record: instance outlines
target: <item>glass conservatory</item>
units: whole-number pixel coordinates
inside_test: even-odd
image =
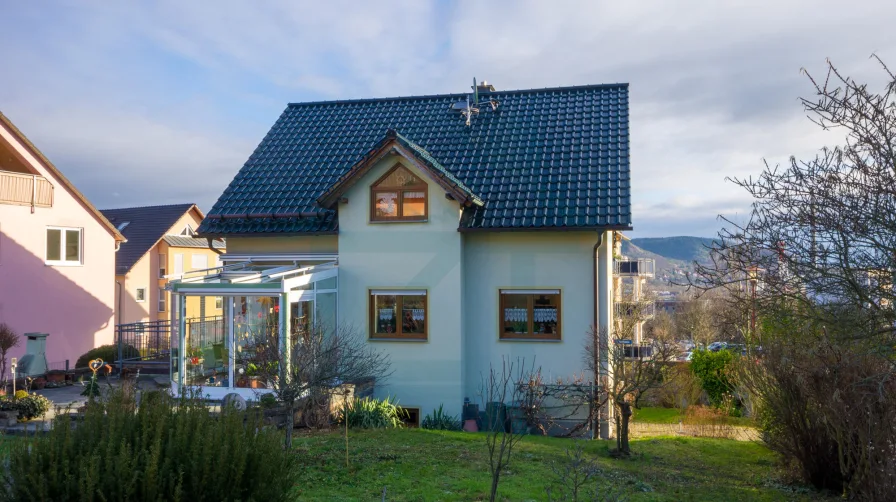
[[[290,348],[312,329],[333,330],[336,324],[338,266],[335,261],[311,266],[268,264],[246,261],[206,270],[189,272],[170,282],[171,306],[171,384],[176,393],[201,388],[202,395],[212,399],[220,399],[233,391],[248,399],[256,399],[259,394],[272,391],[271,371],[263,371],[265,365],[276,364],[282,352],[287,362]]]

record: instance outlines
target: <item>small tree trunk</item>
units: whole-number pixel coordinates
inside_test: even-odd
[[[490,502],[493,502],[497,500],[497,491],[499,483],[501,464],[500,466],[500,462],[493,474],[492,481],[490,496]]]
[[[286,419],[285,449],[289,450],[292,446],[293,430],[295,425],[294,422],[294,417],[296,410],[295,403],[289,403],[288,407],[288,411]]]
[[[621,429],[618,434],[620,446],[619,450],[621,454],[627,455],[631,454],[629,442],[629,428],[630,418],[632,415],[631,404],[627,402],[620,403],[621,417],[621,423],[622,421]]]
[[[621,434],[622,430],[621,423],[621,414],[619,411],[619,407],[617,403],[617,413],[615,413],[614,419],[616,427],[616,433],[617,451],[621,451],[622,446],[621,439]]]

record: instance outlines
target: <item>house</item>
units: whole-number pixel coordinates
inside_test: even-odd
[[[202,369],[185,357],[172,368],[173,386],[203,385],[203,392],[213,396],[230,392],[250,394],[243,372],[252,356],[252,337],[264,323],[294,337],[311,322],[351,327],[370,344],[390,354],[393,373],[375,392],[397,396],[402,406],[424,414],[443,404],[448,412],[459,415],[465,398],[478,402],[482,374],[505,358],[534,360],[548,377],[569,376],[582,371],[582,348],[591,326],[613,327],[614,295],[612,289],[614,232],[631,229],[627,83],[501,92],[485,84],[471,93],[289,104],[200,225],[199,236],[228,239],[221,273],[172,283],[173,300],[179,303],[197,294],[225,296],[228,358],[214,357],[215,376],[209,378],[208,357],[195,357]],[[179,343],[189,351],[195,337],[181,326]]]
[[[114,267],[116,250],[126,239],[55,166],[4,115],[0,114],[0,322],[5,322],[21,335],[28,333],[47,333],[45,358],[50,368],[64,368],[67,359],[72,365],[81,354],[94,347],[112,342],[114,329]],[[20,358],[36,336],[24,342],[9,355]],[[33,370],[43,370],[44,357],[40,357]]]
[[[170,317],[170,302],[166,288],[169,274],[175,276],[195,270],[206,270],[219,265],[218,256],[224,252],[224,243],[221,239],[210,240],[196,237],[195,231],[205,216],[194,203],[138,207],[101,210],[102,214],[128,239],[116,255],[114,284],[116,288],[117,324],[127,324],[163,320],[168,321]],[[197,298],[188,304],[188,317],[220,316],[222,312],[221,301],[202,302]]]

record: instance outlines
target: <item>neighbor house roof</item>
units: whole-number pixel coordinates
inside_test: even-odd
[[[165,235],[162,240],[164,240],[169,246],[183,248],[203,248],[208,249],[208,240],[204,238],[182,236],[180,235]],[[217,239],[212,241],[214,249],[223,250],[226,248],[225,243],[221,240]]]
[[[126,240],[124,236],[117,230],[116,226],[110,223],[107,219],[55,166],[6,116],[0,113],[0,121],[24,147],[30,151],[44,166],[76,199],[80,201],[85,208],[92,213],[97,220],[107,229],[117,242],[122,242]]]
[[[498,101],[497,111],[484,104],[468,126],[454,104],[467,101],[468,94],[457,94],[290,104],[218,200],[197,231],[202,235],[328,233],[338,232],[338,217],[331,197],[349,176],[387,141],[395,141],[478,203],[464,207],[459,230],[508,230],[631,229],[628,84],[611,84],[560,88],[491,92],[481,97]]]
[[[122,244],[116,255],[116,275],[125,274],[168,233],[172,226],[186,213],[195,207],[194,203],[140,207],[100,210],[117,228],[126,223],[128,224],[120,229],[122,233],[127,239],[127,243]]]

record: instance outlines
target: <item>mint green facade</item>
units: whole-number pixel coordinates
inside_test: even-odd
[[[481,377],[506,357],[516,361],[523,358],[541,368],[545,378],[555,379],[583,374],[582,349],[596,314],[599,326],[612,326],[611,253],[612,232],[582,231],[558,232],[458,232],[460,205],[447,197],[441,187],[398,155],[389,155],[378,161],[345,192],[339,205],[339,230],[336,236],[230,237],[228,247],[246,254],[260,255],[317,250],[338,253],[338,322],[343,328],[350,326],[376,348],[390,354],[393,374],[376,385],[377,396],[395,396],[403,407],[419,408],[422,416],[443,404],[448,413],[460,415],[464,397],[481,404]],[[500,289],[559,289],[561,296],[561,340],[500,340],[499,293]],[[398,162],[428,183],[428,220],[423,222],[370,222],[370,187]],[[427,296],[427,340],[370,339],[371,323],[370,290],[424,290]],[[595,280],[600,294],[595,299]]]

